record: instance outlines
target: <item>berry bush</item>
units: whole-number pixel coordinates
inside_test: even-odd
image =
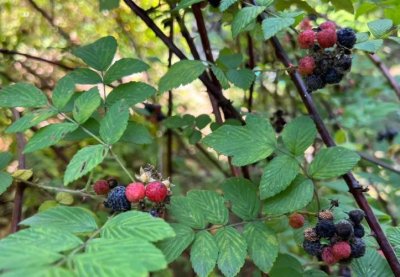
[[[385,1],[382,7],[367,1],[299,1],[179,0],[163,1],[101,0],[97,3],[82,1],[78,3],[30,0],[25,3],[0,2],[0,18],[9,24],[0,40],[0,56],[3,60],[0,70],[0,202],[4,208],[0,213],[0,276],[272,276],[400,276],[398,210],[400,200],[396,185],[399,181],[399,110],[400,88],[396,61],[400,50],[398,32],[400,5],[395,1]]]

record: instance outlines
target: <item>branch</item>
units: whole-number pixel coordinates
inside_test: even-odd
[[[398,98],[400,99],[400,87],[396,80],[395,79],[391,74],[389,70],[379,57],[375,54],[367,54],[367,55],[371,61],[375,64],[382,73],[389,83],[395,92]]]
[[[19,227],[18,225],[21,220],[22,216],[23,196],[26,184],[22,183],[17,183],[16,188],[13,208],[12,212],[11,227],[11,233],[14,233],[18,231]],[[18,169],[26,169],[26,158],[22,151],[25,148],[26,142],[24,135],[20,132],[16,133],[17,145],[18,165]],[[13,115],[16,121],[20,118],[20,114],[16,109],[12,109]]]
[[[396,276],[400,276],[400,264],[380,225],[363,193],[363,191],[358,182],[355,178],[352,173],[346,173],[343,177],[358,205],[366,214],[366,219],[378,242],[393,272]],[[316,126],[321,137],[325,144],[329,147],[335,146],[336,145],[333,139],[329,133],[322,119],[310,94],[309,94],[301,77],[296,70],[290,70],[289,73],[290,77],[295,85],[300,96]],[[277,58],[288,68],[291,64],[291,63],[285,51],[277,38],[273,37],[271,41],[276,53]]]
[[[156,35],[168,48],[172,50],[175,55],[182,60],[188,59],[185,55],[162,31],[147,14],[145,10],[136,5],[132,0],[123,0],[135,14],[142,19],[142,20]],[[199,78],[203,83],[206,87],[208,91],[216,100],[218,104],[224,112],[226,118],[234,118],[243,121],[240,114],[233,106],[230,100],[228,100],[212,82],[208,77],[206,73],[203,73]]]
[[[255,67],[255,62],[254,47],[252,38],[248,32],[246,36],[247,38],[247,45],[249,58],[248,65],[249,68],[252,69]],[[247,104],[248,112],[251,112],[252,110],[253,101],[254,85],[255,82],[253,82],[250,87],[249,92],[249,96]]]
[[[173,169],[173,158],[172,160],[173,152],[173,137],[172,130],[168,128],[167,133],[167,176],[171,179],[172,179]],[[168,117],[172,117],[173,107],[173,97],[172,90],[168,90]],[[173,41],[174,35],[174,19],[171,15],[170,20],[171,20],[170,25],[170,32],[169,36],[172,41]],[[169,48],[168,57],[168,68],[170,68],[172,64],[172,58],[173,54],[171,50]],[[172,6],[169,7],[172,9]]]
[[[374,157],[362,152],[358,152],[358,153],[362,159],[363,159],[378,166],[380,166],[397,174],[400,174],[400,170],[397,169],[390,165],[390,164],[383,161],[375,157]]]

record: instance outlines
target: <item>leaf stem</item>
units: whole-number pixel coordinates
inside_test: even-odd
[[[111,154],[113,157],[117,162],[120,166],[125,172],[131,180],[133,183],[135,180],[128,170],[117,155],[114,152],[111,148],[111,146],[109,149]]]

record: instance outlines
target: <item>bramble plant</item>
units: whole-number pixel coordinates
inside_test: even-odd
[[[65,45],[46,43],[48,49],[65,49],[69,60],[60,62],[14,50],[0,49],[7,64],[0,71],[0,102],[4,140],[0,140],[0,180],[0,194],[13,206],[9,233],[0,240],[0,275],[6,276],[237,276],[400,276],[399,249],[400,234],[396,205],[400,202],[393,184],[398,182],[400,171],[389,162],[378,158],[398,154],[398,107],[396,95],[400,98],[400,88],[392,73],[375,53],[385,45],[385,54],[399,49],[397,31],[399,20],[390,8],[400,11],[400,4],[388,2],[382,19],[372,20],[382,12],[375,4],[363,1],[316,1],[315,5],[300,1],[248,1],[226,0],[137,1],[99,0],[100,12],[118,23],[118,30],[93,32],[101,23],[95,21],[81,34],[86,43],[80,43],[47,10],[30,0],[30,4],[63,39]],[[22,61],[6,60],[8,55],[24,57],[37,63],[61,69],[62,73],[45,80]],[[33,74],[36,78],[14,77],[13,64]],[[387,81],[362,75],[365,69],[383,74]],[[74,23],[86,20],[88,10],[83,9]],[[201,90],[206,92],[208,104],[200,98]],[[9,41],[0,40],[7,47],[19,42]],[[376,158],[366,154],[367,150],[378,153]],[[138,58],[132,58],[131,47],[135,48]],[[70,7],[67,2],[56,7]],[[368,68],[366,56],[372,61]]]

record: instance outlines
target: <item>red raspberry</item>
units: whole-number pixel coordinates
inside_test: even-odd
[[[300,24],[300,29],[304,31],[305,30],[310,30],[312,29],[312,25],[310,20],[307,18],[306,18],[302,20]]]
[[[322,48],[328,48],[334,46],[337,40],[337,36],[335,31],[331,29],[326,29],[317,33],[317,40],[319,44]]]
[[[304,219],[303,215],[302,215],[298,213],[294,213],[290,215],[289,220],[289,224],[292,228],[297,229],[303,227],[304,223]]]
[[[335,259],[337,260],[346,259],[350,257],[351,253],[351,248],[348,242],[344,241],[342,241],[335,243],[332,247],[332,253]]]
[[[93,189],[97,195],[107,195],[110,190],[108,183],[106,180],[97,180],[93,185]]]
[[[306,56],[299,61],[299,65],[298,69],[301,75],[309,75],[313,73],[315,67],[315,63],[314,58],[310,56]]]
[[[333,252],[332,247],[328,246],[330,247],[325,247],[322,251],[322,256],[321,254],[322,259],[326,264],[331,265],[335,264],[337,261],[337,260],[333,254]]]
[[[306,30],[302,32],[301,32],[298,37],[298,42],[301,48],[306,49],[311,48],[314,46],[315,36],[315,32],[311,30]]]
[[[153,202],[163,202],[166,197],[168,193],[168,189],[167,188],[162,182],[157,181],[149,183],[146,187],[145,194],[148,199]]]
[[[127,186],[125,191],[125,195],[129,202],[138,202],[143,199],[144,199],[145,195],[145,187],[143,183],[138,182],[136,183],[132,183]]]
[[[327,21],[323,23],[318,27],[321,27],[319,28],[323,30],[327,29],[331,29],[335,31],[336,31],[336,24],[334,22],[330,21]]]

